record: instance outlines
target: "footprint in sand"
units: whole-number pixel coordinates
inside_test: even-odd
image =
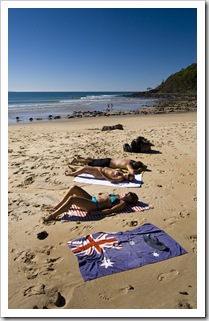
[[[164,273],[159,274],[157,278],[160,281],[165,281],[174,279],[180,274],[178,270],[171,270],[171,271]]]
[[[123,227],[128,225],[129,226],[133,227],[136,226],[141,225],[147,222],[148,221],[144,218],[139,221],[137,220],[132,220],[127,222],[124,218],[123,220],[124,224],[123,223]]]
[[[40,253],[47,254],[45,255],[50,255],[51,251],[54,247],[53,246],[49,246],[47,245],[42,247],[37,251]]]
[[[123,288],[119,289],[119,293],[123,295],[127,294],[128,293],[130,292],[128,291],[133,291],[134,289],[135,288],[131,285],[128,285]]]
[[[54,206],[47,204],[42,204],[40,208],[42,211],[46,211],[53,212],[55,210]]]
[[[23,183],[22,183],[16,186],[19,187],[23,187],[27,185],[29,185],[33,183],[34,183],[35,180],[34,179],[35,175],[31,175],[27,177],[26,178]]]
[[[180,211],[178,215],[170,217],[170,218],[162,220],[165,222],[169,224],[169,225],[173,225],[174,224],[180,219],[186,219],[190,217],[190,213],[186,210],[182,210],[184,211]]]
[[[99,293],[99,297],[103,300],[106,300],[107,301],[112,299],[105,293]]]
[[[75,226],[73,227],[72,227],[68,230],[71,232],[76,230],[80,227],[79,226]]]
[[[179,214],[179,218],[189,218],[190,214],[189,211],[185,210],[181,211]]]
[[[33,265],[34,266],[29,265],[25,266],[22,268],[28,280],[29,279],[33,279],[35,278],[39,275],[48,275],[49,272],[52,272],[56,270],[55,265],[55,263],[57,263],[62,259],[58,257],[59,258],[55,258],[47,259],[44,263]]]
[[[178,219],[175,215],[174,217],[171,217],[167,219],[163,219],[163,221],[169,224],[170,225],[171,225],[175,224]]]
[[[178,302],[178,308],[183,309],[193,309],[194,307],[193,303],[189,300],[185,299],[181,300]]]
[[[17,261],[19,265],[19,271],[22,270],[25,275],[27,279],[32,279],[36,278],[39,274],[46,275],[50,272],[56,271],[56,264],[60,262],[62,259],[61,257],[53,258],[48,258],[44,257],[50,255],[51,251],[54,248],[51,246],[43,246],[45,247],[41,247],[38,251],[29,251],[31,250],[24,251],[17,253],[13,261]]]
[[[58,290],[57,288],[47,289],[46,285],[44,284],[39,283],[39,284],[30,287],[26,289],[23,293],[23,295],[29,297],[35,295],[35,296],[39,295],[43,295],[42,296],[41,302],[42,301],[40,309],[41,308],[45,308],[47,309],[55,306],[58,307],[63,307],[66,303],[66,301],[64,297]],[[33,308],[38,309],[39,307],[40,302],[33,306]],[[44,300],[44,299],[46,295],[46,300]]]
[[[188,238],[193,242],[194,245],[193,249],[192,249],[194,253],[197,253],[197,236],[196,235],[192,235]]]
[[[35,258],[35,252],[30,250],[25,250],[27,251],[18,252],[14,259],[14,261],[16,260],[20,260],[24,263],[29,263],[30,265]]]
[[[110,300],[114,299],[121,295],[125,295],[129,293],[129,292],[134,290],[134,287],[133,286],[129,284],[124,287],[117,289],[112,290],[110,293],[105,292],[101,293],[99,293],[100,298],[107,301]]]
[[[197,186],[195,185],[197,185],[195,181],[193,182],[192,183],[191,181],[190,186],[195,187]]]
[[[45,306],[48,306],[49,304],[56,305],[58,307],[62,307],[66,304],[66,300],[65,299],[57,289],[56,288],[51,290],[49,290],[51,291],[47,293],[48,297],[50,297],[49,301],[45,303]]]
[[[135,226],[139,225],[138,224],[138,221],[137,220],[133,220],[131,221],[130,221],[128,225],[132,227]]]
[[[45,294],[45,285],[43,284],[38,284],[34,286],[32,286],[30,287],[25,290],[23,294],[28,297],[34,295],[38,295]]]

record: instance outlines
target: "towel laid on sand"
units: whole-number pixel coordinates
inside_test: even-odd
[[[123,213],[138,212],[146,210],[150,209],[148,208],[150,207],[146,204],[140,201],[138,201],[138,202],[135,206],[128,204],[126,206],[123,210],[118,212],[106,215],[100,214],[96,214],[96,215],[89,213],[88,213],[75,205],[72,205],[68,212],[64,213],[62,217],[61,218],[61,222],[72,221],[79,221],[100,220],[107,216],[110,216]]]
[[[92,234],[67,242],[68,246],[77,258],[81,274],[84,281],[95,279],[103,276],[128,270],[172,258],[187,253],[185,249],[161,229],[147,222],[146,224],[129,231],[115,233],[113,232],[100,232]]]
[[[120,183],[113,183],[104,179],[105,180],[99,179],[97,179],[93,176],[89,174],[85,174],[85,173],[75,177],[73,181],[76,182],[91,184],[103,185],[110,186],[124,187],[128,187],[132,188],[139,187],[142,185],[142,174],[139,174],[135,175],[135,180],[132,182],[125,181]]]

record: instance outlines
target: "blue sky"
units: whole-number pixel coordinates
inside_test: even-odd
[[[167,9],[163,8],[137,9],[124,8],[82,9],[41,8],[37,9],[9,8],[8,20],[9,60],[9,91],[138,91],[145,90],[149,87],[154,88],[172,74],[184,68],[197,61],[197,8],[176,8]]]

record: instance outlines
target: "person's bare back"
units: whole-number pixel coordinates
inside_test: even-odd
[[[81,157],[76,157],[71,163],[71,164],[75,164],[80,163],[93,167],[107,167],[115,169],[119,168],[128,170],[130,174],[135,174],[139,173],[144,169],[147,167],[141,162],[125,158],[117,159],[109,158],[99,159],[95,159],[88,157],[87,158]]]
[[[110,163],[110,167],[113,168],[120,168],[128,170],[131,174],[135,174],[139,172],[140,172],[145,165],[141,162],[137,162],[133,160],[124,158],[125,159],[111,159]]]

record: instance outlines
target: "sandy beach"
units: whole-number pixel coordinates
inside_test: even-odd
[[[99,117],[58,121],[9,125],[8,157],[9,161],[9,210],[8,214],[9,230],[9,266],[8,309],[15,309],[90,309],[197,309],[197,159],[197,112],[178,113],[113,117]],[[150,209],[145,211],[119,214],[96,221],[52,222],[45,226],[40,219],[47,214],[47,206],[57,204],[71,185],[75,184],[73,178],[65,175],[68,164],[77,155],[99,158],[107,157],[118,158],[125,157],[141,161],[148,166],[149,171],[144,172],[142,186],[134,190],[141,201],[149,205]],[[179,243],[188,253],[157,263],[84,282],[81,276],[76,258],[67,245],[68,241],[90,234],[103,231],[123,232],[145,224],[151,223],[163,230]],[[153,143],[152,153],[128,153],[123,151],[123,143],[129,143],[138,136],[144,136]],[[127,193],[127,188],[101,186],[77,183],[91,195],[100,192]],[[102,131],[103,126],[110,126],[122,123],[123,130]],[[37,234],[45,230],[49,235],[43,240],[37,239]]]

